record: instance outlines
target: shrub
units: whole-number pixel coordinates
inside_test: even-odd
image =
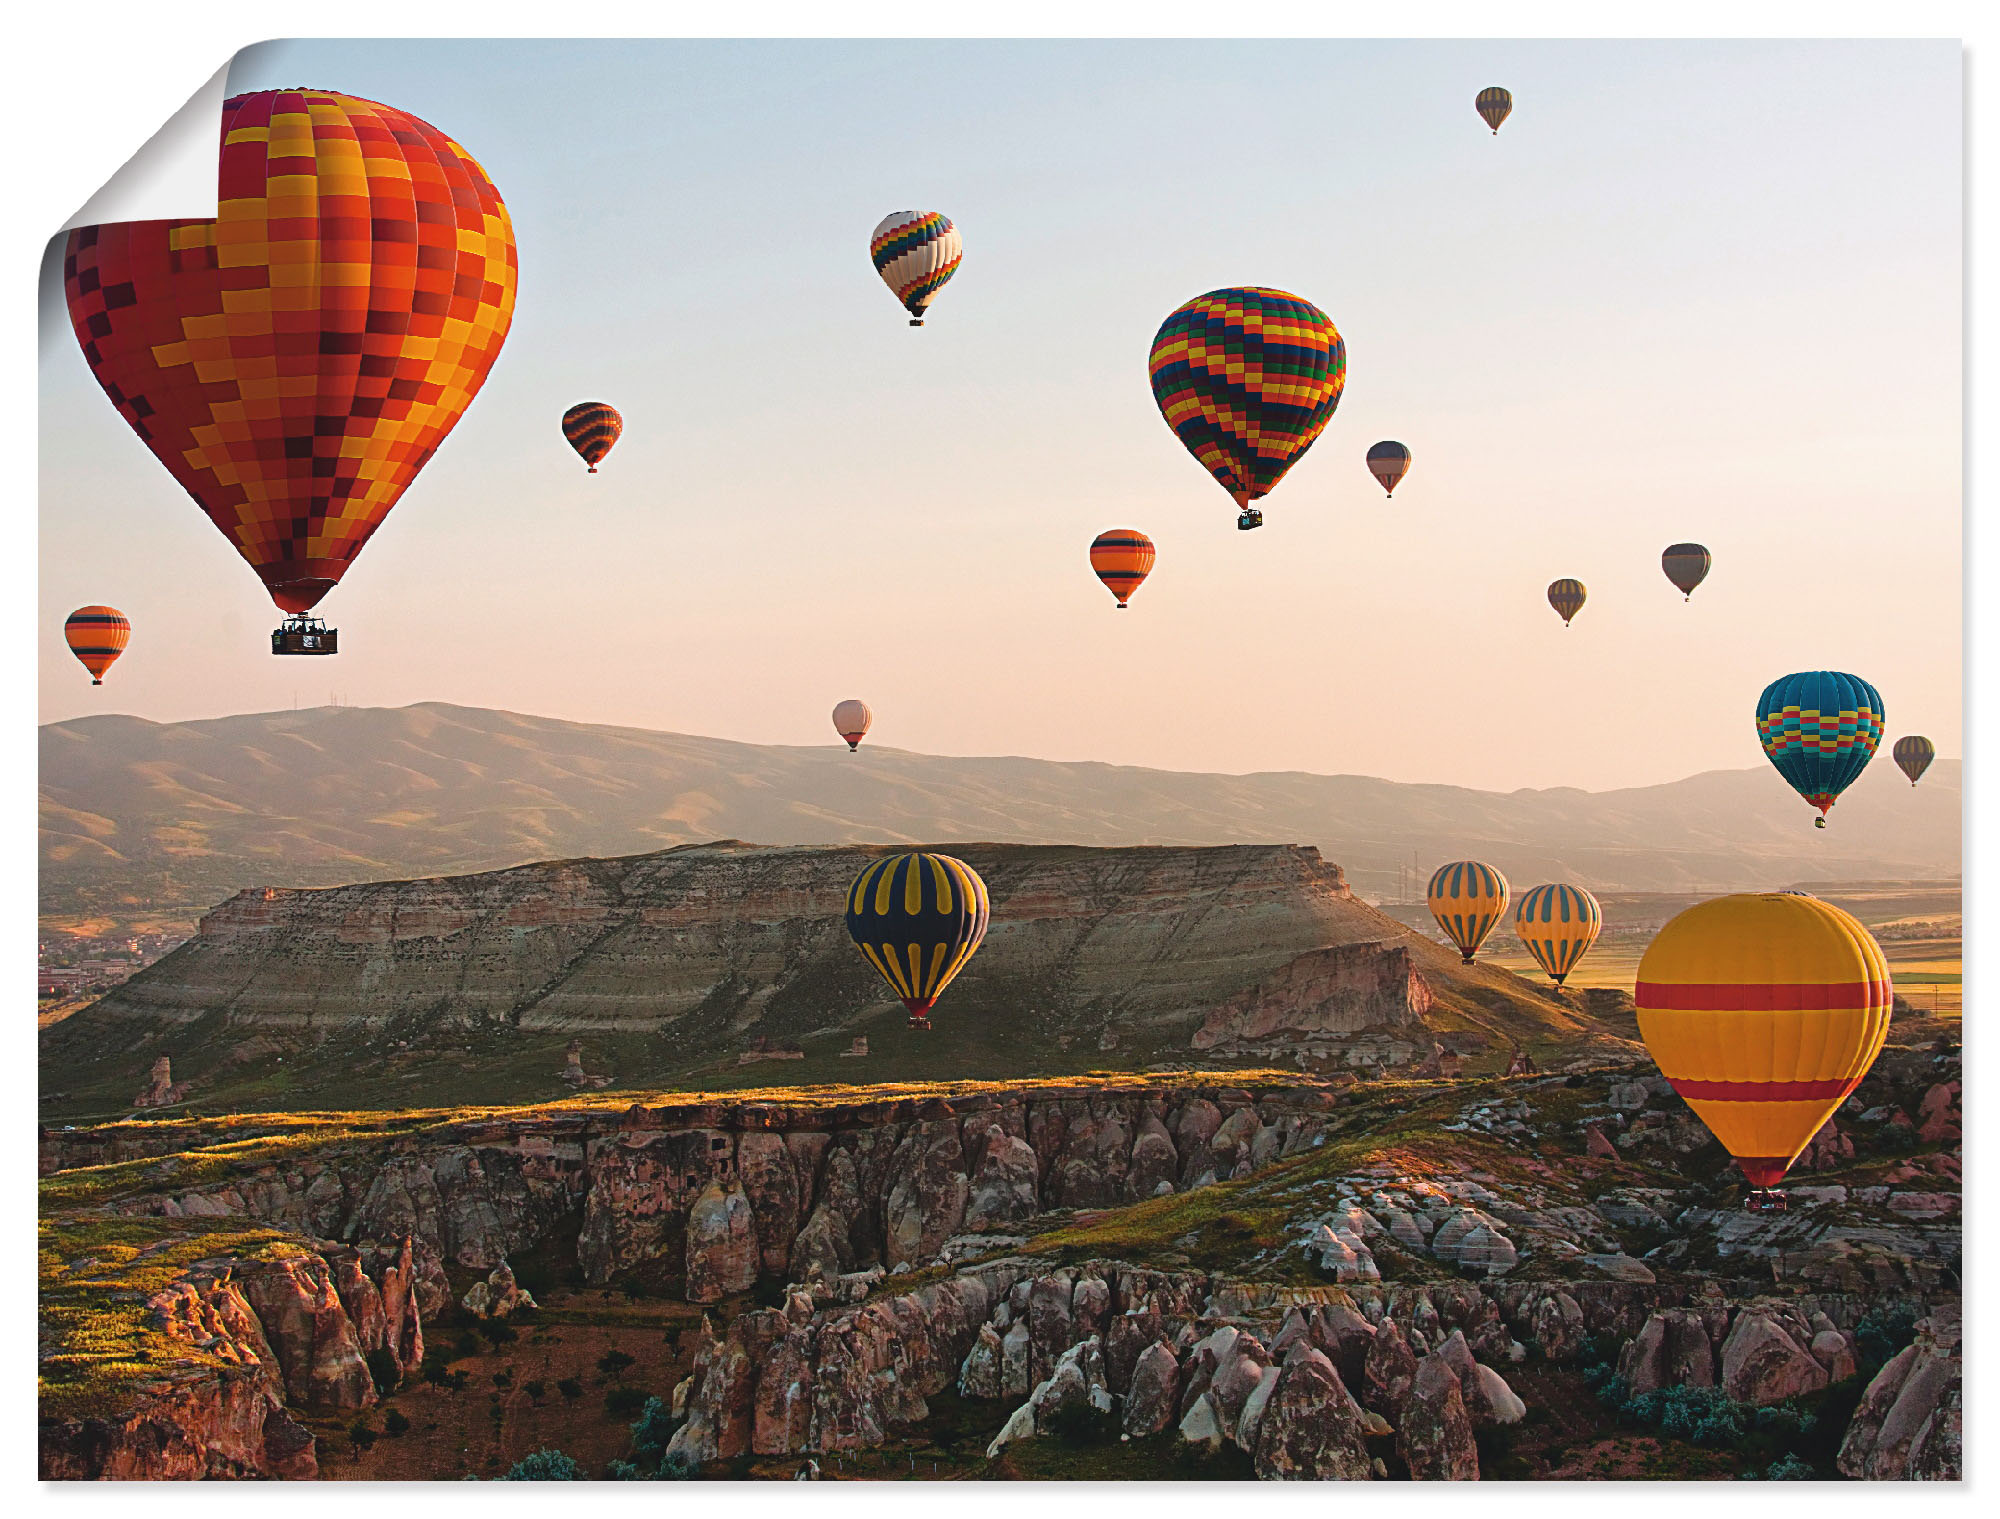
[[[363,1418],[355,1421],[348,1431],[348,1437],[357,1457],[372,1447],[379,1437],[379,1432]]]
[[[541,1405],[547,1390],[547,1385],[542,1379],[534,1379],[523,1383],[523,1389],[537,1407]]]
[[[480,1320],[476,1327],[479,1335],[486,1339],[494,1349],[516,1341],[518,1336],[515,1330],[503,1320],[496,1319]]]
[[[449,1389],[455,1393],[463,1391],[469,1383],[469,1373],[463,1369],[454,1369],[449,1372],[448,1383]]]
[[[605,1472],[605,1481],[639,1481],[650,1480],[646,1472],[637,1465],[620,1459],[613,1459],[607,1465]]]
[[[503,1389],[510,1388],[512,1381],[512,1369],[504,1369],[492,1374],[491,1381],[496,1388]]]
[[[425,1383],[438,1388],[446,1388],[451,1382],[451,1373],[445,1359],[442,1355],[433,1354],[426,1357],[421,1366],[421,1374]]]
[[[1871,1379],[1880,1368],[1913,1341],[1918,1317],[1913,1308],[1903,1304],[1885,1304],[1870,1309],[1856,1325],[1855,1334],[1860,1374],[1864,1381]]]
[[[1119,1434],[1119,1422],[1114,1412],[1097,1409],[1086,1400],[1071,1398],[1045,1413],[1040,1420],[1045,1429],[1069,1446],[1080,1447],[1117,1443]]]
[[[1793,1455],[1788,1454],[1773,1462],[1764,1475],[1767,1480],[1806,1481],[1818,1480],[1816,1473],[1811,1465]]]
[[[566,1402],[573,1402],[580,1397],[584,1389],[582,1384],[577,1378],[561,1378],[557,1383],[557,1390]]]
[[[633,1452],[641,1457],[656,1456],[664,1452],[674,1429],[674,1422],[666,1402],[657,1396],[647,1398],[639,1418],[631,1426]]]
[[[608,1416],[616,1418],[625,1418],[641,1410],[647,1400],[647,1394],[641,1389],[619,1384],[610,1389],[605,1395],[605,1409]]]
[[[699,1462],[682,1453],[672,1451],[663,1460],[659,1470],[660,1480],[678,1481],[695,1480],[699,1477]]]
[[[411,1429],[411,1421],[399,1410],[391,1408],[385,1415],[384,1426],[386,1434],[393,1438],[400,1438]]]
[[[582,1469],[574,1459],[561,1451],[545,1448],[534,1452],[523,1458],[507,1471],[500,1480],[507,1481],[580,1481],[587,1480]]]
[[[386,1395],[394,1391],[402,1382],[402,1370],[394,1353],[385,1347],[379,1347],[366,1352],[365,1363],[378,1395]]]
[[[616,1380],[622,1380],[623,1375],[635,1362],[635,1358],[621,1350],[613,1349],[600,1358],[596,1364],[599,1371]]]

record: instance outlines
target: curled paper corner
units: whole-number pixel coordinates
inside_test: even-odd
[[[232,60],[225,62],[213,75],[103,186],[57,230],[60,234],[81,226],[130,221],[213,219],[218,211],[217,138]]]
[[[229,74],[240,53],[224,63],[50,238],[44,253],[39,284],[39,349],[46,358],[53,338],[69,336],[61,273],[67,232],[79,227],[125,221],[213,219],[219,212],[218,137]]]

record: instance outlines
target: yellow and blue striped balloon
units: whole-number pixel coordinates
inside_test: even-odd
[[[848,893],[846,923],[855,944],[909,1009],[911,1028],[928,1029],[928,1013],[938,997],[979,947],[987,929],[991,909],[987,889],[979,875],[961,860],[941,854],[910,852],[874,860],[857,876]]]
[[[1509,885],[1500,871],[1479,861],[1461,860],[1441,866],[1431,877],[1427,892],[1427,903],[1440,927],[1461,951],[1464,964],[1472,965],[1477,950],[1503,915],[1509,899]]]
[[[1580,887],[1547,883],[1533,889],[1520,900],[1515,913],[1515,932],[1531,955],[1559,986],[1595,941],[1602,926],[1602,910],[1593,895]]]

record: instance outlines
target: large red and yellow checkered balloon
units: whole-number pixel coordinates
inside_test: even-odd
[[[1149,357],[1149,376],[1158,407],[1180,441],[1241,507],[1267,494],[1310,447],[1330,421],[1345,386],[1345,343],[1331,320],[1311,303],[1282,291],[1252,286],[1213,291],[1189,301],[1168,316],[1156,335]]]
[[[218,217],[213,221],[151,221],[84,227],[69,234],[65,289],[75,332],[96,378],[129,424],[257,572],[280,609],[297,614],[313,607],[337,582],[480,389],[509,329],[517,285],[517,257],[507,209],[481,167],[456,143],[423,121],[393,108],[332,92],[302,89],[243,94],[224,103]]]

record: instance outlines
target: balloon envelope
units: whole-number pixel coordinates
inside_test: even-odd
[[[1518,937],[1534,959],[1560,986],[1597,937],[1602,925],[1601,909],[1593,894],[1579,887],[1548,883],[1528,891],[1517,906],[1514,926]]]
[[[1786,675],[1766,688],[1759,700],[1756,715],[1757,733],[1767,756],[1786,782],[1824,816],[1839,796],[1863,771],[1879,745],[1885,722],[1882,699],[1872,684],[1845,672],[1813,671]]]
[[[93,684],[101,686],[103,675],[122,653],[130,640],[130,621],[115,608],[102,605],[92,605],[76,609],[65,621],[64,634],[69,648],[93,678]]]
[[[565,438],[588,466],[588,473],[596,473],[598,464],[606,457],[622,434],[622,418],[615,408],[604,402],[583,402],[571,407],[564,413],[561,424]]]
[[[1112,593],[1121,609],[1147,576],[1155,561],[1155,548],[1149,537],[1133,529],[1115,529],[1099,534],[1090,547],[1090,563],[1098,577]]]
[[[1479,861],[1463,860],[1441,866],[1431,877],[1427,891],[1427,901],[1434,918],[1452,942],[1460,948],[1464,964],[1473,964],[1475,953],[1507,909],[1509,885],[1500,871]]]
[[[224,103],[217,220],[113,223],[70,232],[63,271],[70,318],[92,372],[127,422],[256,571],[281,610],[303,614],[336,584],[479,391],[509,329],[516,291],[516,253],[508,211],[480,166],[453,140],[407,112],[333,92],[299,89],[242,94]]]
[[[1400,442],[1382,441],[1371,446],[1367,455],[1367,465],[1370,472],[1391,496],[1395,487],[1407,471],[1411,462],[1411,451]]]
[[[927,306],[956,271],[963,257],[960,235],[949,218],[938,212],[900,211],[883,218],[871,235],[870,255],[877,272],[913,318],[912,325],[921,325]]]
[[[1712,561],[1709,551],[1701,544],[1681,543],[1668,547],[1662,554],[1662,567],[1667,578],[1688,598],[1708,574]]]
[[[1183,445],[1241,507],[1267,494],[1306,452],[1330,421],[1345,386],[1345,344],[1330,318],[1304,299],[1272,288],[1240,287],[1213,291],[1189,301],[1168,316],[1157,333],[1149,355],[1149,374],[1157,406]]]
[[[1476,98],[1475,106],[1479,115],[1496,135],[1500,126],[1512,111],[1512,94],[1504,87],[1490,86],[1481,90]]]
[[[1736,1160],[1754,1187],[1770,1188],[1861,1080],[1884,1045],[1893,997],[1892,979],[1882,952],[1868,931],[1848,913],[1806,894],[1731,895],[1698,904],[1667,922],[1640,961],[1635,992],[1640,1033],[1661,1072]]]
[[[1587,600],[1587,590],[1579,580],[1564,578],[1552,582],[1547,589],[1547,598],[1550,604],[1560,615],[1566,627]]]
[[[978,948],[988,927],[990,903],[984,882],[972,868],[954,857],[914,851],[878,859],[862,870],[849,889],[846,923],[852,940],[907,1006],[913,1027],[927,1027],[930,1007]]]
[[[837,704],[832,713],[832,720],[836,731],[848,744],[851,752],[857,749],[859,743],[868,731],[872,723],[872,713],[865,703],[854,699],[846,699]]]
[[[1935,757],[1935,748],[1927,737],[1915,735],[1907,735],[1896,742],[1892,751],[1894,761],[1914,786],[1929,767]]]

